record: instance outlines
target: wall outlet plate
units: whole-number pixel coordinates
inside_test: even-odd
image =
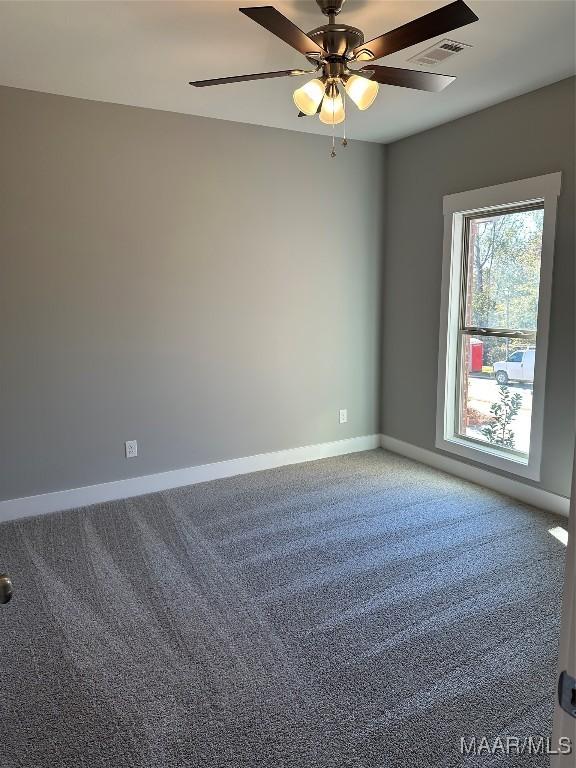
[[[340,409],[339,412],[339,423],[342,424],[346,423],[348,419],[347,416],[347,409]]]
[[[138,448],[136,440],[125,441],[125,452],[126,458],[132,458],[137,457],[138,453]]]

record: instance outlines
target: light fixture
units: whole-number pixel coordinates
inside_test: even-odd
[[[293,98],[294,102],[300,111],[300,116],[313,116],[319,113],[319,120],[324,124],[332,127],[332,157],[336,156],[334,126],[344,123],[344,133],[342,144],[345,148],[348,143],[346,136],[346,111],[343,96],[348,95],[353,103],[362,111],[368,109],[375,101],[379,88],[378,82],[364,76],[355,73],[342,64],[333,63],[325,67],[321,78],[315,78],[293,92]]]
[[[353,74],[348,77],[345,84],[345,89],[347,94],[360,110],[365,110],[372,105],[378,93],[379,87],[378,83],[365,77]]]
[[[313,79],[301,87],[294,91],[293,96],[294,103],[303,114],[310,116],[315,115],[325,94],[325,86],[323,81],[319,79]]]
[[[343,122],[345,118],[345,111],[342,97],[335,82],[331,82],[328,86],[323,100],[319,118],[322,123],[329,125],[335,125]]]

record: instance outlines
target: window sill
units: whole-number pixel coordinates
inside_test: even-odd
[[[477,445],[456,436],[445,438],[436,439],[436,448],[472,461],[484,467],[492,467],[507,473],[536,481],[540,481],[540,462],[533,457],[524,458],[496,452],[488,447]]]

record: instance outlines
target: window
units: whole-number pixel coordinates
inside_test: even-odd
[[[444,197],[445,230],[436,446],[444,450],[533,479],[539,479],[551,279],[556,208],[561,173],[526,180]]]

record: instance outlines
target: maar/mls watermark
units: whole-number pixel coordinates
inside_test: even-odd
[[[524,737],[512,736],[499,736],[490,740],[489,738],[472,736],[468,739],[460,737],[460,753],[470,755],[550,755],[573,755],[573,745],[570,737],[561,737],[556,744],[549,738],[542,736],[528,736]]]

